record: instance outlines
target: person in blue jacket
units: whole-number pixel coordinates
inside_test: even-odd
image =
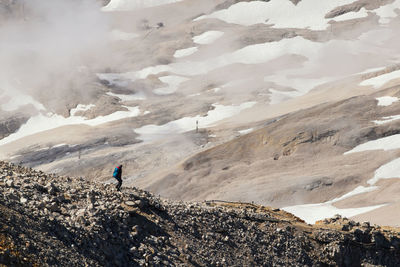
[[[113,177],[117,179],[118,183],[116,186],[117,190],[119,191],[121,190],[122,182],[122,177],[121,179],[122,173],[122,165],[119,165],[119,166],[115,168],[113,173]]]

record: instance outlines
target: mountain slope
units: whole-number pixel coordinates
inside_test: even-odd
[[[306,225],[302,221],[286,212],[252,204],[223,202],[186,203],[167,201],[135,188],[123,188],[122,193],[115,191],[113,186],[87,182],[83,180],[44,174],[30,169],[0,162],[1,181],[0,217],[0,263],[12,266],[52,266],[63,265],[80,266],[84,265],[99,266],[200,266],[214,265],[221,266],[283,265],[300,266],[357,266],[364,264],[395,266],[399,264],[400,240],[397,230],[365,224],[361,225],[349,220],[338,217],[315,226]]]
[[[399,36],[398,38],[400,0],[280,0],[258,1],[216,0],[147,1],[139,0],[84,1],[52,0],[12,1],[0,0],[0,144],[0,159],[43,170],[105,183],[112,181],[111,172],[115,165],[124,164],[124,184],[140,186],[169,197],[191,200],[217,199],[250,201],[284,208],[311,222],[339,213],[348,216],[368,216],[374,221],[385,210],[398,207],[398,139]],[[388,213],[379,217],[379,223],[400,225],[399,219]]]
[[[346,153],[358,145],[373,140],[379,141],[390,136],[395,137],[399,134],[399,120],[385,121],[381,118],[400,113],[400,106],[396,103],[386,106],[378,105],[379,101],[389,95],[396,99],[400,95],[399,86],[367,96],[356,97],[337,102],[330,102],[290,114],[259,124],[259,129],[228,142],[206,150],[193,156],[174,167],[157,174],[150,179],[138,180],[137,184],[151,191],[169,198],[189,200],[216,199],[252,202],[282,207],[305,203],[322,203],[346,194],[360,186],[368,190],[355,201],[350,198],[338,205],[342,208],[366,207],[380,204],[393,205],[399,201],[398,196],[382,194],[388,188],[398,188],[400,183],[395,179],[390,182],[376,182],[380,187],[368,187],[369,181],[379,167],[397,158],[400,154],[388,146],[386,152],[373,147],[357,153]],[[386,224],[399,225],[398,220],[391,220],[391,215],[387,213]],[[387,178],[396,178],[398,173],[392,173]]]

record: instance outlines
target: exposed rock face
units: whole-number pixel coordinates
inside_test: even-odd
[[[0,118],[0,139],[1,139],[17,131],[23,123],[24,123],[30,118],[26,115],[18,114],[14,114],[13,117]]]
[[[367,222],[361,225],[339,217],[322,222],[316,226],[307,225],[297,218],[285,212],[251,204],[224,202],[213,202],[191,203],[173,202],[158,198],[144,191],[124,188],[122,193],[115,191],[114,186],[87,182],[82,179],[58,177],[0,161],[0,228],[0,264],[10,265],[69,266],[260,266],[357,266],[364,264],[398,266],[400,262],[400,239],[398,230],[370,226]]]
[[[332,18],[345,14],[349,12],[358,12],[361,8],[365,8],[368,10],[372,10],[384,5],[394,2],[391,0],[376,0],[372,1],[366,0],[359,0],[350,4],[337,7],[324,16],[327,18]]]

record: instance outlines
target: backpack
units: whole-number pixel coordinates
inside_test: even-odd
[[[119,170],[117,166],[114,170],[113,175],[113,177],[117,178]]]

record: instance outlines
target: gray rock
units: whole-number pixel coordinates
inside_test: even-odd
[[[54,203],[50,203],[47,207],[47,209],[53,212],[57,212],[60,211],[59,205],[57,203],[53,202]]]
[[[14,181],[9,179],[8,181],[7,179],[5,183],[7,187],[14,187]]]
[[[59,190],[55,184],[51,182],[49,183],[44,187],[48,190],[46,191],[51,195],[55,195],[58,191],[59,193]]]
[[[124,203],[128,206],[136,206],[136,203],[132,201],[127,201]]]
[[[361,227],[366,228],[370,228],[370,222],[365,221],[367,222],[362,222]]]

